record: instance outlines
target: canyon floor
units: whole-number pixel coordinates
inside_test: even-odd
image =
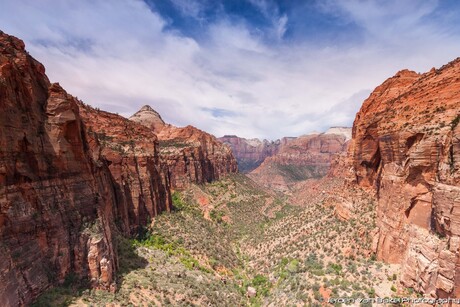
[[[288,195],[265,190],[243,174],[235,174],[213,183],[204,185],[192,185],[185,190],[173,193],[174,212],[161,214],[152,221],[149,227],[140,232],[137,239],[128,239],[118,236],[119,266],[117,289],[114,293],[91,289],[69,277],[64,286],[52,289],[40,296],[33,306],[258,306],[291,306],[318,305],[330,298],[346,298],[389,297],[404,294],[398,291],[398,266],[391,266],[375,260],[371,253],[371,237],[375,224],[375,199],[364,190],[356,189],[343,192],[343,183],[340,179],[326,178],[299,183]]]

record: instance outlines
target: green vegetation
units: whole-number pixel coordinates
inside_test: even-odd
[[[178,191],[174,191],[171,195],[173,205],[174,209],[179,210],[183,210],[190,209],[190,207],[187,203],[183,201],[181,195]]]
[[[72,288],[66,287],[57,287],[47,291],[38,298],[31,306],[34,307],[39,307],[60,306],[69,306],[73,302],[74,298],[75,292]]]
[[[218,223],[222,223],[223,221],[222,217],[225,215],[224,212],[217,210],[211,210],[210,212],[210,216],[212,220]]]
[[[311,253],[305,260],[305,264],[306,270],[310,271],[311,273],[315,275],[322,276],[324,275],[324,269],[323,271],[324,266],[323,262],[319,260],[318,259],[317,255],[315,253]]]
[[[310,193],[301,205],[296,205],[292,198],[267,193],[244,175],[231,175],[220,181],[204,185],[194,185],[183,191],[172,193],[173,212],[157,215],[147,229],[141,229],[137,238],[129,239],[120,236],[116,237],[119,260],[117,292],[113,293],[68,286],[78,284],[75,276],[69,276],[63,286],[49,291],[37,301],[54,305],[70,304],[77,301],[96,306],[112,303],[124,306],[139,305],[190,306],[194,305],[243,306],[260,306],[270,304],[276,306],[306,305],[319,306],[326,291],[332,297],[373,297],[381,276],[394,280],[393,273],[383,264],[369,259],[368,253],[371,243],[368,235],[375,226],[375,204],[372,197],[361,196],[354,213],[361,218],[342,221],[337,218],[333,207],[325,205],[334,194]],[[101,232],[101,224],[85,224],[82,230],[93,236]],[[324,181],[324,190],[331,190],[337,183],[332,180]],[[253,298],[247,297],[248,286],[257,289]],[[394,291],[388,286],[386,295],[390,296]],[[355,246],[356,250],[347,251],[346,246]]]
[[[159,143],[160,148],[172,147],[177,148],[184,148],[188,146],[190,146],[182,140],[180,139],[172,139],[170,140],[160,140]]]

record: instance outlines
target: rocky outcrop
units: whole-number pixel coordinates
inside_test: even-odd
[[[239,171],[243,173],[249,173],[259,167],[264,162],[266,158],[276,155],[280,152],[281,148],[285,147],[290,142],[297,139],[296,137],[285,137],[273,141],[254,139],[247,139],[239,137],[235,135],[226,135],[217,139],[222,142],[229,145],[238,163]],[[347,141],[351,139],[351,129],[346,127],[332,127],[323,134],[343,135]],[[321,133],[312,133],[316,135]]]
[[[288,138],[288,137],[273,141],[254,139],[247,139],[232,135],[227,135],[218,139],[222,142],[229,145],[238,163],[239,172],[248,173],[257,168],[265,159],[278,153],[282,145],[295,138]]]
[[[128,119],[141,124],[151,129],[156,133],[160,132],[166,124],[161,117],[161,115],[148,105],[145,105],[137,112]]]
[[[256,169],[249,174],[251,178],[260,184],[281,191],[288,191],[290,187],[297,182],[312,178],[320,178],[326,175],[329,169],[330,165],[336,154],[346,151],[348,143],[347,136],[342,133],[339,134],[327,133],[314,134],[306,135],[293,139],[283,145],[277,154],[271,157],[266,158],[264,162]]]
[[[202,183],[211,182],[219,179],[229,173],[234,173],[238,172],[238,166],[230,148],[219,141],[213,136],[192,126],[179,127],[166,124],[156,131],[159,142],[161,159],[167,165],[172,187],[181,189],[192,183]],[[138,122],[147,127],[152,128],[157,120],[156,112],[148,106],[145,106],[129,119]],[[143,120],[139,120],[139,114],[144,114]],[[148,117],[146,113],[150,114]]]
[[[0,226],[0,294],[3,306],[14,306],[26,304],[52,284],[63,282],[68,275],[75,274],[80,277],[89,277],[95,287],[109,288],[113,282],[117,259],[112,244],[112,204],[114,200],[108,170],[99,156],[90,152],[76,100],[65,92],[58,84],[50,84],[44,73],[44,67],[25,52],[23,42],[0,32]]]
[[[68,94],[57,84],[51,84],[46,76],[44,67],[25,52],[23,41],[0,32],[0,260],[0,295],[3,306],[26,305],[46,289],[73,276],[89,279],[93,287],[114,290],[117,265],[117,257],[113,242],[115,232],[132,233],[140,226],[145,225],[147,219],[170,207],[170,199],[167,173],[159,161],[156,137],[150,130],[121,117],[82,106],[80,102]]]
[[[346,141],[351,140],[352,136],[352,129],[349,127],[331,127],[325,132],[323,133],[326,134],[341,135],[345,137]]]
[[[378,196],[377,216],[377,225],[379,230],[374,243],[378,258],[393,263],[401,263],[402,267],[401,283],[405,286],[434,297],[460,297],[460,289],[460,125],[460,60],[458,59],[439,69],[434,69],[424,74],[403,70],[377,87],[363,105],[356,117],[353,128],[353,141],[350,148],[355,179],[361,186],[374,188]]]
[[[143,226],[147,225],[149,220],[163,211],[171,210],[170,187],[170,180],[166,163],[160,162],[157,137],[152,130],[118,115],[96,109],[80,103],[80,114],[86,127],[90,149],[98,155],[103,156],[109,168],[116,200],[114,210],[118,228],[128,235],[134,235]]]

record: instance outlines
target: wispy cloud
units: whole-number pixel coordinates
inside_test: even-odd
[[[52,81],[58,81],[71,93],[93,105],[128,116],[145,104],[149,104],[160,112],[165,120],[176,125],[191,124],[217,135],[235,134],[247,137],[277,138],[285,135],[295,136],[336,125],[350,125],[362,101],[373,88],[402,68],[425,71],[434,66],[440,66],[459,55],[460,45],[457,20],[453,17],[439,18],[439,11],[447,9],[436,1],[390,1],[390,5],[375,1],[319,1],[309,6],[285,7],[271,0],[249,0],[245,2],[164,0],[175,13],[161,11],[142,1],[10,1],[2,1],[0,16],[0,29],[24,39],[31,54],[44,63]],[[183,23],[176,22],[181,15],[196,21]],[[251,16],[248,7],[236,7],[235,3],[245,3],[255,11]],[[335,37],[330,33],[343,33],[342,37]],[[456,11],[457,7],[449,7],[448,12]],[[196,29],[187,29],[195,23]]]

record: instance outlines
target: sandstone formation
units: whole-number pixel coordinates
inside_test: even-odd
[[[156,133],[160,132],[166,124],[161,117],[162,116],[151,107],[147,105],[144,105],[140,110],[130,117],[130,120],[137,122],[141,124],[150,128]]]
[[[26,305],[46,289],[75,276],[89,279],[93,287],[114,290],[117,265],[117,257],[113,242],[116,231],[131,234],[162,210],[168,210],[170,204],[169,179],[165,166],[160,163],[156,138],[151,130],[115,115],[98,111],[85,106],[68,94],[57,84],[51,84],[46,76],[44,67],[25,52],[23,41],[0,32],[0,253],[0,295],[3,306]]]
[[[460,58],[438,69],[432,69],[429,73],[421,74],[406,70],[401,71],[376,88],[365,102],[356,117],[353,128],[353,141],[349,148],[356,182],[362,186],[374,188],[378,197],[377,216],[378,233],[374,243],[378,258],[393,263],[402,263],[401,283],[405,286],[434,297],[460,297],[460,124]]]
[[[102,158],[95,153],[90,152],[83,125],[79,113],[77,101],[66,93],[58,84],[50,84],[44,73],[44,67],[26,53],[23,42],[0,32],[0,229],[0,295],[3,306],[14,306],[26,304],[43,291],[56,282],[60,283],[71,274],[90,278],[95,286],[109,288],[112,283],[117,259],[111,243],[112,239],[111,223],[113,219],[112,204],[115,200],[111,189],[110,174]]]
[[[276,155],[278,152],[290,142],[296,139],[296,137],[285,137],[273,141],[254,139],[247,139],[239,137],[235,135],[226,135],[217,139],[230,146],[236,159],[238,162],[239,171],[243,173],[249,173],[254,170],[262,164],[266,158]],[[323,134],[343,135],[347,141],[351,139],[351,129],[346,127],[332,127]],[[320,133],[311,133],[314,134],[322,134]]]
[[[159,114],[149,106],[145,106],[129,119],[152,129],[156,132],[159,140],[161,160],[165,162],[168,167],[172,187],[181,189],[186,187],[191,182],[200,184],[217,180],[225,175],[229,173],[236,173],[238,169],[237,163],[230,148],[219,141],[213,136],[192,126],[180,127],[176,127],[168,124],[158,125]]]
[[[346,141],[351,140],[352,136],[352,129],[351,129],[348,127],[331,127],[325,132],[323,133],[326,134],[343,135],[345,137]]]
[[[254,139],[247,139],[232,135],[226,135],[218,139],[229,146],[230,146],[236,159],[238,162],[239,171],[243,173],[249,173],[260,165],[266,158],[277,154],[281,146],[295,138],[288,138],[288,137],[273,141]]]
[[[294,139],[286,143],[280,148],[278,153],[265,159],[263,163],[249,174],[252,179],[261,184],[279,191],[288,191],[290,186],[297,182],[312,178],[320,178],[326,175],[329,169],[331,162],[336,154],[346,151],[348,143],[347,136],[340,132],[341,134],[325,133],[305,135]],[[347,131],[344,127],[342,131]]]
[[[92,108],[80,103],[80,114],[86,127],[90,149],[94,152],[104,157],[109,168],[115,194],[116,203],[114,208],[118,227],[123,233],[133,235],[152,218],[162,211],[169,211],[171,207],[170,192],[170,183],[167,165],[160,162],[157,137],[152,130],[129,120],[121,116]]]

